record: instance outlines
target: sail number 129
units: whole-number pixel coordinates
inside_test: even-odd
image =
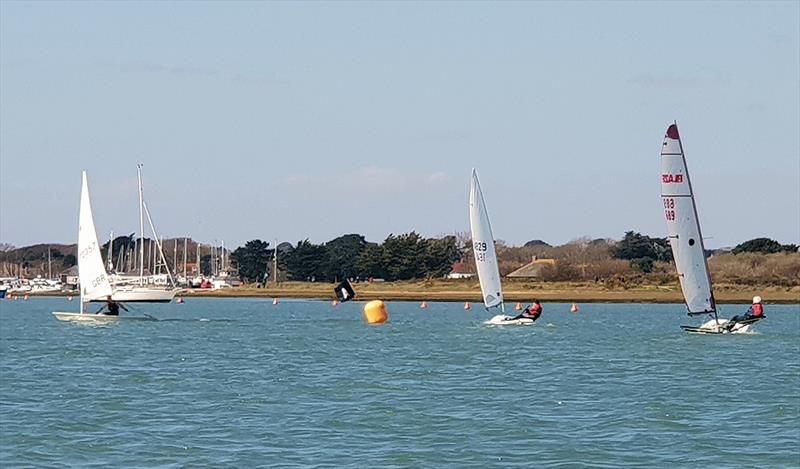
[[[676,217],[674,207],[675,209],[675,202],[673,198],[662,198],[663,206],[664,204],[665,214],[666,220],[670,221],[674,221]]]
[[[473,242],[473,246],[475,253],[476,261],[482,262],[486,260],[487,242]]]

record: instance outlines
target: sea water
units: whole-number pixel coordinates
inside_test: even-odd
[[[374,327],[362,322],[358,301],[333,307],[329,302],[256,299],[188,299],[184,305],[135,305],[131,314],[149,313],[163,320],[158,322],[123,321],[100,325],[59,322],[50,311],[73,311],[77,304],[64,298],[0,301],[0,466],[189,467],[687,467],[800,467],[800,305],[766,306],[766,317],[750,335],[688,335],[678,325],[700,323],[685,316],[683,304],[583,304],[577,315],[569,312],[569,304],[545,303],[543,317],[532,327],[488,327],[481,323],[493,314],[476,307],[466,312],[460,303],[430,303],[426,310],[411,302],[388,302],[390,322]],[[743,312],[747,305],[723,305],[724,317]]]

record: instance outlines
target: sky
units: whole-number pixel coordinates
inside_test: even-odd
[[[0,243],[76,243],[81,169],[88,171],[96,226],[100,238],[139,231],[136,163],[143,163],[144,196],[159,234],[238,246],[251,239],[324,242],[346,233],[361,233],[371,241],[414,230],[429,237],[467,231],[470,169],[478,170],[495,237],[515,246],[536,238],[558,245],[580,237],[620,239],[629,229],[653,236],[667,236],[660,196],[660,147],[668,124],[678,121],[707,248],[727,247],[761,235],[786,243],[800,243],[800,2],[135,2],[0,1]]]

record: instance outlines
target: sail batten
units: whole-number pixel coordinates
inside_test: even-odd
[[[470,209],[470,223],[473,251],[484,303],[487,308],[498,306],[502,308],[503,300],[502,289],[493,236],[485,203],[476,171],[473,168],[471,181],[469,205]]]
[[[82,186],[79,219],[78,248],[78,259],[79,281],[81,289],[81,304],[94,300],[104,299],[113,293],[106,273],[101,254],[94,223],[88,185],[88,180],[85,170],[82,174]]]
[[[662,146],[661,159],[661,192],[662,206],[667,223],[668,235],[686,304],[690,314],[716,313],[716,308],[695,201],[684,153],[676,124],[672,124],[668,129]]]

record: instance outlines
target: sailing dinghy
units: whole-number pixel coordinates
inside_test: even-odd
[[[719,317],[714,297],[695,201],[677,125],[673,123],[668,129],[662,146],[661,157],[661,200],[667,224],[668,236],[689,316],[708,315],[713,318],[698,327],[692,326],[680,326],[685,331],[691,333],[714,334],[748,332],[754,320],[733,323]]]
[[[473,251],[484,304],[486,309],[499,307],[502,313],[504,313],[502,288],[493,236],[485,203],[476,170],[472,169],[469,204],[470,212],[470,223]],[[483,323],[490,325],[532,325],[534,320],[527,318],[516,319],[505,314],[498,314]]]
[[[108,322],[122,319],[155,320],[152,316],[136,317],[123,317],[90,313],[86,313],[86,305],[93,300],[104,300],[113,293],[102,259],[93,219],[86,172],[83,170],[80,207],[79,211],[78,242],[78,265],[80,289],[80,312],[53,312],[56,318],[63,321],[75,321]]]

